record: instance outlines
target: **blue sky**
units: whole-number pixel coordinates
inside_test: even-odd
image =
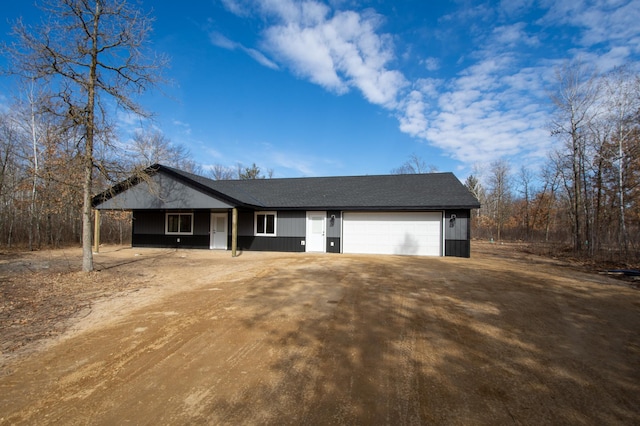
[[[547,128],[550,110],[548,91],[553,85],[555,68],[574,57],[595,65],[603,72],[627,63],[638,65],[640,57],[640,0],[575,0],[433,1],[423,0],[387,1],[202,0],[178,2],[172,1],[144,1],[142,5],[155,15],[152,48],[171,57],[171,67],[165,74],[173,83],[145,96],[141,102],[156,115],[153,123],[144,123],[124,115],[119,118],[123,141],[136,127],[153,125],[174,142],[185,145],[202,166],[257,163],[262,169],[272,169],[275,177],[386,174],[415,154],[441,171],[453,171],[462,180],[476,167],[482,169],[496,159],[507,159],[514,170],[524,164],[534,168],[544,162],[554,143]],[[28,22],[40,19],[29,1],[3,3],[3,15],[10,20],[23,16]],[[0,103],[7,103],[12,87],[5,77],[0,84]],[[4,38],[10,29],[6,20],[1,20],[0,33]]]

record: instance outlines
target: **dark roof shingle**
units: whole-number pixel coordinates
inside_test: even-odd
[[[167,172],[184,180],[196,183],[200,188],[221,194],[246,206],[268,209],[395,209],[426,209],[479,208],[479,202],[455,176],[451,173],[325,177],[217,181],[162,165],[156,165],[151,168]]]

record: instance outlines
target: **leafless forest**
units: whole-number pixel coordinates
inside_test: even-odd
[[[483,239],[522,241],[539,251],[557,255],[564,253],[582,259],[630,266],[638,262],[640,251],[640,105],[640,77],[627,69],[621,68],[604,75],[579,62],[572,62],[557,70],[555,84],[549,91],[553,114],[549,129],[554,138],[555,146],[543,167],[539,171],[523,167],[514,170],[504,159],[494,162],[487,169],[468,177],[466,184],[481,202],[482,207],[474,216],[474,236]]]

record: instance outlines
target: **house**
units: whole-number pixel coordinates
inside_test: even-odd
[[[247,250],[418,255],[470,257],[470,211],[480,206],[478,201],[452,173],[241,180],[216,181],[163,165],[156,164],[147,169],[147,178],[131,178],[94,197],[93,204],[96,210],[132,210],[132,247],[170,247],[216,249]]]

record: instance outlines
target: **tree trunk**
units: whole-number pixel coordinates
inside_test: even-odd
[[[96,2],[96,9],[93,22],[93,26],[91,46],[91,63],[89,77],[87,84],[87,107],[85,112],[86,116],[86,137],[85,152],[83,164],[83,203],[82,226],[83,271],[88,272],[93,271],[92,234],[91,205],[93,166],[93,153],[95,130],[95,103],[97,76],[99,30],[100,2]]]
[[[628,246],[627,231],[626,229],[624,197],[623,172],[624,164],[622,131],[620,129],[619,133],[618,157],[619,155],[618,176],[619,206],[620,222],[620,242],[624,253],[627,254]],[[620,124],[621,129],[622,124]]]
[[[33,176],[30,206],[29,242],[29,251],[33,250],[34,238],[35,240],[34,232],[37,225],[36,220],[37,185],[39,172],[37,138],[35,111],[35,100],[33,94],[33,82],[31,88],[31,93],[29,94],[29,98],[31,110],[31,131],[33,155]]]

